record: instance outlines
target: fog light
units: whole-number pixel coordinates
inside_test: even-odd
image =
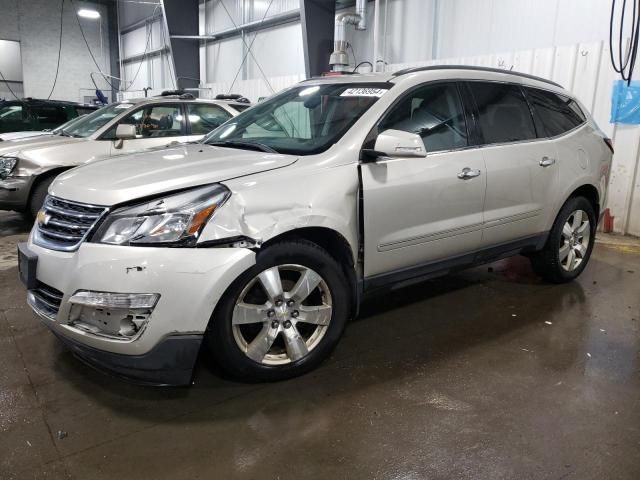
[[[158,294],[144,293],[135,294],[86,291],[81,290],[75,293],[69,300],[70,303],[86,306],[107,308],[124,309],[153,309],[161,295]]]
[[[159,299],[160,294],[131,294],[89,291],[77,291],[69,300],[71,306],[67,326],[97,336],[124,341],[130,341],[136,338],[148,322],[152,312]]]

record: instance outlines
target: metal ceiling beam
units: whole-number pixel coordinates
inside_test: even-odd
[[[243,33],[248,33],[276,26],[294,22],[300,20],[301,13],[298,9],[267,17],[266,19],[253,21],[208,35],[171,35],[171,38],[186,40],[194,40],[203,41],[206,43],[217,41],[227,38],[241,35]]]

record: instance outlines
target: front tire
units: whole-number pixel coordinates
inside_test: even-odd
[[[210,322],[206,337],[208,346],[219,366],[228,374],[238,379],[250,381],[274,381],[298,376],[314,368],[327,358],[341,336],[350,312],[350,288],[339,264],[325,250],[313,243],[303,240],[293,240],[274,244],[260,251],[256,258],[256,265],[236,279],[223,296]]]
[[[590,258],[595,240],[597,220],[595,210],[590,201],[583,197],[571,197],[564,205],[560,211],[549,234],[545,248],[531,258],[533,269],[546,280],[553,283],[563,283],[571,281],[580,275],[585,268]]]
[[[33,187],[29,197],[27,213],[31,218],[31,220],[35,219],[39,210],[41,209],[48,192],[48,188],[55,178],[55,175],[50,175],[42,179],[39,179],[34,187]]]

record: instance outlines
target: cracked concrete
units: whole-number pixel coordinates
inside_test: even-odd
[[[27,309],[14,263],[0,273],[0,479],[188,479],[203,478],[328,479],[511,479],[515,478],[640,479],[640,249],[611,242],[597,245],[591,263],[577,282],[558,286],[544,284],[533,275],[525,258],[518,257],[425,283],[379,298],[365,305],[361,317],[348,325],[345,336],[328,362],[305,377],[273,384],[242,384],[221,379],[203,358],[193,387],[184,390],[136,387],[93,371],[76,360]],[[3,251],[10,251],[29,228],[8,214],[0,213],[0,234]]]

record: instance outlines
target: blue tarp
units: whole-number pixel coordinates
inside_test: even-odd
[[[626,81],[619,80],[614,83],[612,95],[612,102],[610,123],[640,125],[640,81],[632,81],[628,87]]]

